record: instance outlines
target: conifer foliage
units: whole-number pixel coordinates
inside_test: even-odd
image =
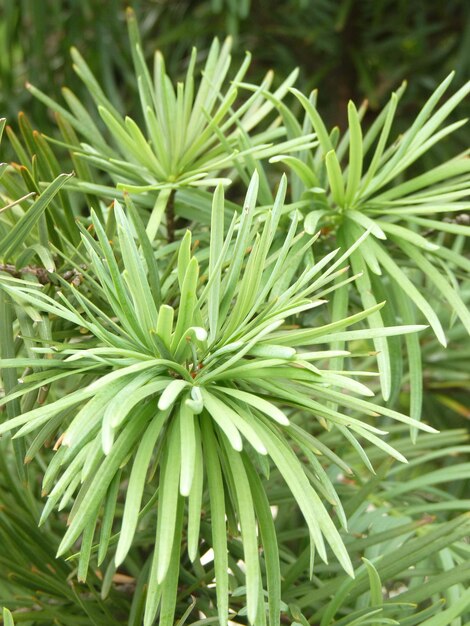
[[[193,625],[344,625],[463,626],[470,616],[468,549],[467,436],[460,421],[448,423],[428,407],[431,393],[456,416],[469,415],[460,393],[469,378],[461,359],[468,358],[470,281],[467,250],[470,159],[466,151],[427,167],[428,155],[466,122],[451,118],[470,90],[469,82],[450,95],[452,74],[436,88],[406,131],[396,132],[404,84],[369,125],[365,123],[366,106],[347,105],[347,130],[329,129],[317,105],[317,95],[296,87],[297,71],[278,81],[269,73],[258,83],[249,82],[250,54],[238,69],[231,70],[231,40],[213,42],[202,63],[195,48],[187,60],[183,80],[173,81],[158,50],[149,66],[133,10],[127,10],[127,21],[137,107],[125,116],[75,48],[71,52],[85,98],[64,87],[62,103],[31,84],[27,89],[54,114],[55,126],[47,136],[35,130],[25,113],[19,115],[17,131],[7,126],[9,148],[16,160],[0,166],[0,359],[3,413],[0,423],[0,593],[4,624]]]

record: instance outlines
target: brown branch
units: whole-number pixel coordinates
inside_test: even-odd
[[[7,273],[15,278],[22,279],[26,274],[35,275],[41,285],[54,284],[54,273],[51,272],[42,267],[34,266],[26,266],[22,268],[17,268],[15,265],[6,263],[0,263],[0,270]],[[73,285],[77,286],[82,282],[83,278],[82,274],[75,269],[66,271],[62,274],[62,278]]]
[[[170,194],[165,210],[166,216],[167,238],[169,243],[174,242],[175,228],[175,217],[174,208],[175,190],[173,189]]]
[[[41,284],[48,284],[52,282],[50,273],[46,269],[41,267],[29,266],[24,267],[20,269],[16,268],[16,266],[12,264],[5,264],[1,263],[0,266],[0,270],[7,273],[16,278],[22,278],[26,274],[30,274],[35,275],[38,280]]]

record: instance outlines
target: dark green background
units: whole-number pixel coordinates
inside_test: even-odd
[[[470,3],[460,0],[341,0],[256,0],[150,0],[130,2],[138,16],[148,58],[157,47],[164,52],[169,72],[175,78],[183,72],[188,51],[195,44],[203,55],[213,37],[232,34],[235,40],[234,61],[239,62],[247,49],[254,55],[248,79],[258,82],[268,69],[274,68],[278,81],[296,67],[300,68],[299,85],[305,90],[320,88],[319,100],[322,113],[331,124],[344,125],[347,100],[369,99],[369,119],[402,80],[407,79],[409,86],[401,107],[400,119],[404,125],[414,115],[432,89],[452,70],[456,70],[455,88],[470,76]],[[69,54],[70,45],[77,46],[106,90],[121,109],[133,113],[133,92],[135,85],[132,75],[125,20],[125,7],[129,4],[120,0],[43,0],[4,0],[0,5],[0,111],[11,123],[20,109],[26,109],[36,126],[47,133],[52,126],[42,105],[34,100],[24,88],[24,81],[29,80],[53,97],[59,97],[60,87],[66,85],[81,94],[85,92],[72,70]],[[462,148],[468,144],[468,130],[459,136]],[[459,110],[460,115],[470,112],[468,105]]]

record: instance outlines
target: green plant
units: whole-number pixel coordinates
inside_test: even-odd
[[[432,328],[441,344],[446,345],[445,331],[433,307],[422,294],[421,285],[423,280],[432,285],[438,298],[448,302],[468,332],[470,328],[470,314],[457,289],[458,273],[467,272],[470,266],[468,260],[448,244],[448,234],[466,237],[470,232],[467,225],[439,220],[441,213],[461,212],[467,207],[469,162],[467,150],[451,160],[423,173],[413,175],[399,184],[394,183],[439,141],[461,128],[465,120],[455,122],[438,131],[440,126],[470,91],[469,82],[438,109],[434,110],[452,78],[451,74],[431,96],[410,128],[395,139],[391,134],[398,102],[403,92],[404,86],[395,94],[367,132],[363,133],[361,122],[365,109],[358,111],[351,101],[348,106],[349,128],[342,139],[335,129],[328,132],[315,106],[316,93],[309,99],[299,91],[293,91],[302,104],[319,140],[319,147],[310,152],[301,152],[299,156],[277,155],[271,161],[285,163],[292,171],[293,198],[302,202],[306,212],[305,229],[312,233],[322,227],[334,232],[338,241],[349,247],[365,229],[370,229],[372,235],[351,258],[353,270],[361,275],[356,284],[363,306],[372,306],[385,295],[384,283],[388,285],[387,300],[391,309],[404,320],[413,321],[417,308]],[[411,410],[414,417],[419,417],[421,410],[421,361],[418,339],[410,338],[407,342],[412,401]],[[384,400],[398,390],[400,374],[393,381],[390,352],[394,349],[385,338],[376,341]],[[333,307],[338,316],[347,309],[350,289],[344,288],[334,296]],[[284,105],[278,104],[293,137],[304,132]],[[389,323],[378,311],[369,321],[375,325]],[[451,281],[440,274],[443,269]]]
[[[298,267],[299,274],[291,284],[282,282],[283,268],[299,263],[312,238],[295,236],[297,223],[294,218],[283,246],[273,250],[287,182],[282,182],[272,211],[253,221],[258,182],[256,174],[249,187],[242,221],[233,220],[225,238],[222,186],[214,194],[208,261],[200,284],[198,259],[192,255],[189,230],[180,243],[176,267],[162,288],[150,243],[134,209],[139,243],[147,253],[142,260],[131,234],[131,224],[116,201],[114,205],[122,270],[99,221],[91,216],[97,242],[84,231],[88,272],[93,271],[93,300],[75,289],[60,303],[23,280],[4,278],[2,287],[18,306],[32,305],[36,311],[50,314],[87,331],[79,347],[69,341],[39,350],[49,355],[45,371],[42,359],[27,357],[21,364],[26,367],[43,366],[30,385],[26,375],[20,389],[4,399],[9,402],[57,380],[68,386],[66,395],[5,422],[0,433],[22,426],[15,437],[42,429],[28,458],[56,431],[61,432],[61,446],[42,486],[47,493],[60,473],[41,518],[43,522],[53,507],[64,508],[77,490],[77,503],[69,517],[70,525],[57,554],[64,554],[83,532],[78,578],[86,578],[97,520],[115,505],[116,483],[125,465],[130,465],[128,493],[115,558],[116,567],[125,560],[135,533],[148,466],[160,467],[159,512],[144,624],[151,624],[161,602],[160,624],[174,622],[171,607],[178,577],[184,497],[188,497],[188,551],[192,562],[197,556],[204,472],[210,497],[219,617],[221,624],[228,619],[228,591],[225,517],[231,511],[241,528],[247,572],[247,601],[249,621],[255,624],[259,610],[260,575],[255,517],[259,523],[266,562],[277,550],[267,501],[254,504],[261,490],[256,468],[263,466],[259,455],[267,455],[286,481],[305,518],[315,550],[326,561],[324,537],[342,566],[352,575],[352,566],[342,541],[317,492],[328,494],[345,526],[345,518],[331,482],[322,472],[313,488],[291,450],[290,440],[301,447],[313,464],[313,471],[320,472],[314,439],[299,426],[292,426],[281,405],[298,407],[335,427],[358,448],[358,436],[405,460],[377,436],[384,432],[320,403],[321,399],[371,412],[378,411],[406,423],[418,425],[404,416],[343,394],[342,387],[367,397],[369,389],[341,372],[321,370],[311,363],[329,354],[295,349],[343,339],[367,338],[416,331],[416,326],[343,332],[346,327],[372,314],[368,311],[327,325],[297,330],[279,329],[293,316],[325,303],[317,297],[332,291],[331,282],[344,271],[335,271],[350,252],[322,271],[333,252],[312,266]],[[271,621],[279,614],[279,567],[274,556],[267,575]],[[100,534],[98,565],[106,556],[109,533]],[[18,366],[18,359],[0,361],[1,367]],[[71,419],[63,414],[73,407],[79,409]],[[245,438],[251,452],[240,455]],[[227,492],[227,511],[220,491]],[[95,300],[99,293],[103,302],[102,309]]]
[[[285,132],[276,120],[263,128],[264,119],[274,110],[274,105],[258,93],[270,86],[273,76],[271,71],[251,96],[234,108],[238,95],[237,83],[243,80],[251,61],[248,54],[224,94],[222,91],[230,66],[230,38],[222,46],[216,38],[210,48],[198,86],[195,80],[196,49],[192,50],[185,79],[174,87],[166,72],[164,59],[158,51],[154,54],[153,79],[142,54],[142,47],[133,12],[128,10],[129,36],[145,131],[129,116],[123,117],[106,96],[78,51],[72,50],[75,70],[87,88],[107,131],[106,135],[102,134],[90,115],[71,91],[62,90],[71,112],[57,105],[46,95],[30,84],[30,92],[55,110],[66,146],[75,157],[105,172],[111,179],[111,185],[99,187],[100,196],[113,199],[117,190],[139,193],[138,203],[153,209],[146,227],[151,241],[156,235],[166,209],[166,226],[170,241],[173,236],[174,193],[178,190],[213,187],[220,182],[231,182],[222,173],[241,168],[243,163],[270,156],[281,147],[288,151],[312,144],[312,136],[303,136],[287,142],[277,141]],[[294,71],[273,94],[276,99],[282,98],[295,80],[298,72]],[[76,182],[80,190],[93,192],[97,189],[92,180],[80,180],[90,172],[82,167],[83,174]],[[78,131],[87,142],[78,143],[74,131]]]
[[[467,435],[430,410],[422,415],[423,357],[425,389],[444,376],[431,365],[447,354],[450,383],[465,382],[452,341],[468,341],[468,260],[466,256],[468,176],[467,153],[423,172],[415,168],[419,158],[463,123],[437,129],[470,90],[468,84],[437,109],[450,77],[435,91],[408,130],[389,144],[399,91],[365,133],[362,128],[365,109],[348,105],[349,129],[341,138],[337,129],[328,132],[312,97],[292,88],[295,72],[272,92],[270,75],[258,85],[245,83],[248,59],[226,88],[230,43],[212,43],[199,85],[194,77],[196,52],[189,58],[185,81],[173,88],[159,53],[151,79],[133,12],[127,11],[131,50],[141,111],[123,118],[77,52],[73,52],[76,69],[95,103],[89,112],[71,91],[63,91],[70,111],[34,87],[29,89],[55,111],[61,138],[42,136],[21,114],[18,133],[8,127],[8,137],[19,162],[2,166],[0,229],[0,362],[6,418],[0,425],[0,538],[7,547],[0,559],[0,599],[6,606],[3,623],[17,622],[75,624],[229,624],[338,624],[463,625],[470,607],[468,554]],[[290,88],[306,112],[302,120],[283,102]],[[440,404],[463,411],[456,397],[439,395]],[[75,175],[62,174],[63,159],[69,159]],[[288,168],[288,175],[278,176],[279,162]],[[448,338],[452,350],[441,351]]]

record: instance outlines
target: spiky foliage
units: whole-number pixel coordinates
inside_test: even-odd
[[[230,183],[223,174],[240,167],[246,157],[257,159],[273,155],[272,142],[286,134],[276,118],[269,124],[263,123],[275,106],[258,92],[270,88],[274,75],[270,71],[252,95],[235,106],[238,94],[237,84],[244,79],[251,60],[249,53],[228,86],[226,86],[230,63],[231,39],[227,39],[222,46],[216,38],[211,45],[198,85],[195,76],[197,50],[193,48],[184,81],[174,86],[166,72],[164,58],[158,50],[155,54],[152,76],[143,56],[141,41],[133,12],[128,10],[129,36],[142,117],[144,121],[143,128],[128,115],[124,118],[104,93],[77,49],[71,50],[75,70],[87,88],[107,131],[102,132],[77,96],[69,90],[62,90],[70,112],[33,86],[29,86],[30,92],[56,111],[66,148],[72,152],[74,160],[85,161],[77,169],[81,174],[74,186],[80,190],[95,193],[98,189],[100,195],[113,200],[117,189],[139,193],[138,203],[153,209],[147,228],[151,240],[155,237],[164,214],[167,209],[167,228],[172,239],[174,192],[181,189],[214,187],[218,182]],[[305,136],[286,142],[276,141],[276,146],[288,151],[310,144],[313,136]],[[94,166],[111,178],[112,184],[97,188],[90,176],[89,166]],[[274,92],[275,99],[282,98],[296,79],[295,70]],[[82,136],[79,144],[75,130]]]
[[[362,131],[361,120],[367,108],[357,109],[351,101],[348,106],[349,127],[342,139],[336,129],[328,131],[315,105],[316,93],[309,98],[294,89],[319,140],[318,148],[295,155],[277,155],[271,161],[285,163],[292,172],[293,199],[300,202],[305,212],[305,228],[309,233],[323,227],[346,246],[351,245],[365,230],[370,229],[372,236],[350,257],[354,272],[362,274],[355,283],[363,306],[372,306],[382,299],[386,293],[390,308],[405,321],[416,320],[416,309],[426,319],[442,345],[447,343],[445,332],[435,308],[423,294],[423,285],[430,284],[437,299],[443,300],[461,320],[464,327],[470,332],[470,314],[456,287],[461,274],[466,275],[470,266],[458,243],[456,251],[449,243],[454,235],[466,238],[470,233],[469,227],[464,224],[442,220],[442,214],[462,214],[468,207],[468,176],[470,165],[467,151],[423,173],[416,174],[412,168],[434,145],[462,127],[466,120],[457,121],[440,128],[455,108],[470,92],[470,82],[465,85],[442,105],[436,108],[452,79],[450,74],[430,97],[409,129],[395,138],[393,126],[398,103],[405,86],[393,94],[389,102],[366,133]],[[411,412],[416,417],[420,416],[422,394],[420,346],[417,338],[407,340],[408,360],[411,370]],[[400,380],[393,377],[391,363],[394,346],[386,338],[375,341],[379,356],[383,398],[387,399],[399,390]],[[304,131],[284,104],[278,103],[291,136],[301,136]],[[340,289],[335,295],[333,305],[336,314],[340,315],[347,310],[351,289]],[[378,312],[369,318],[373,325],[385,325],[389,320]],[[402,180],[410,169],[412,175]]]
[[[198,555],[201,502],[205,473],[209,495],[220,623],[228,623],[226,520],[231,511],[240,526],[246,566],[247,613],[251,624],[264,609],[259,594],[261,584],[256,519],[269,568],[267,577],[271,622],[276,621],[280,608],[280,575],[268,502],[262,495],[257,469],[267,465],[262,456],[267,456],[285,480],[305,518],[315,550],[326,561],[324,538],[347,573],[353,574],[350,558],[321,498],[323,493],[336,508],[344,527],[347,522],[332,483],[320,466],[316,441],[302,427],[291,423],[282,406],[300,407],[330,428],[334,427],[361,450],[358,437],[376,444],[400,460],[405,458],[380,438],[384,432],[341,410],[333,410],[318,400],[329,401],[364,412],[384,414],[408,424],[419,425],[405,416],[344,393],[343,388],[364,396],[372,395],[368,388],[341,372],[320,370],[312,363],[329,355],[304,348],[340,339],[349,340],[417,331],[417,326],[345,332],[346,328],[372,314],[370,310],[329,324],[297,329],[283,329],[289,319],[325,303],[318,297],[332,291],[331,282],[344,272],[337,269],[352,249],[328,266],[336,251],[303,269],[302,252],[312,244],[312,238],[296,235],[297,220],[295,215],[284,244],[274,246],[287,183],[282,180],[273,209],[254,220],[258,175],[253,176],[240,220],[235,216],[225,236],[222,186],[215,192],[207,267],[200,281],[198,258],[192,256],[189,230],[181,241],[176,266],[162,286],[158,267],[135,209],[134,214],[143,257],[139,253],[130,224],[118,203],[114,202],[121,268],[100,221],[92,218],[97,240],[84,231],[93,300],[78,290],[57,302],[32,284],[13,278],[2,280],[2,287],[15,302],[60,318],[87,331],[79,345],[67,341],[43,348],[31,346],[30,351],[47,354],[48,360],[26,357],[21,365],[42,370],[22,380],[21,387],[5,398],[5,403],[26,396],[43,385],[64,386],[68,393],[2,424],[0,433],[21,426],[15,437],[42,429],[28,458],[57,431],[61,445],[45,476],[43,490],[51,493],[42,515],[43,522],[55,505],[63,509],[77,491],[69,527],[57,553],[64,554],[83,533],[78,575],[85,579],[98,518],[109,517],[100,536],[98,564],[106,557],[121,472],[128,465],[129,483],[115,559],[116,567],[122,563],[131,547],[142,506],[142,496],[149,467],[159,468],[158,517],[144,623],[152,624],[160,604],[160,624],[174,623],[172,604],[178,578],[184,499],[188,498],[188,552],[193,562]],[[318,478],[310,480],[290,448],[295,443],[305,452]],[[298,264],[298,275],[286,283],[282,278],[285,268]],[[19,367],[18,359],[0,361],[2,367]],[[322,452],[334,460],[334,452],[326,450]],[[243,439],[250,445],[244,453]]]
[[[367,132],[362,109],[349,105],[349,129],[342,138],[319,117],[314,98],[293,91],[305,112],[297,117],[282,102],[295,75],[271,92],[271,76],[255,85],[244,83],[248,60],[228,83],[230,43],[212,45],[199,83],[192,56],[181,84],[174,89],[158,53],[152,79],[132,11],[127,14],[135,76],[126,69],[128,91],[119,99],[105,80],[104,89],[77,52],[73,55],[91,101],[84,107],[78,92],[65,91],[68,110],[38,90],[32,89],[55,112],[62,138],[41,136],[21,113],[18,132],[6,129],[17,162],[1,167],[0,256],[0,343],[5,419],[2,423],[0,497],[0,601],[5,604],[4,621],[71,624],[205,624],[230,622],[240,624],[383,624],[461,626],[468,621],[468,515],[468,465],[466,432],[449,429],[448,417],[428,395],[421,417],[421,389],[449,388],[434,399],[464,416],[465,403],[457,393],[466,380],[455,345],[468,341],[468,269],[465,216],[468,166],[464,155],[424,172],[419,160],[461,123],[438,129],[468,90],[466,86],[437,109],[449,79],[435,92],[408,130],[394,141],[396,94]],[[289,170],[290,181],[277,175],[280,162]],[[137,107],[120,107],[135,91]],[[446,358],[446,372],[435,364]],[[422,333],[421,319],[432,327]]]

